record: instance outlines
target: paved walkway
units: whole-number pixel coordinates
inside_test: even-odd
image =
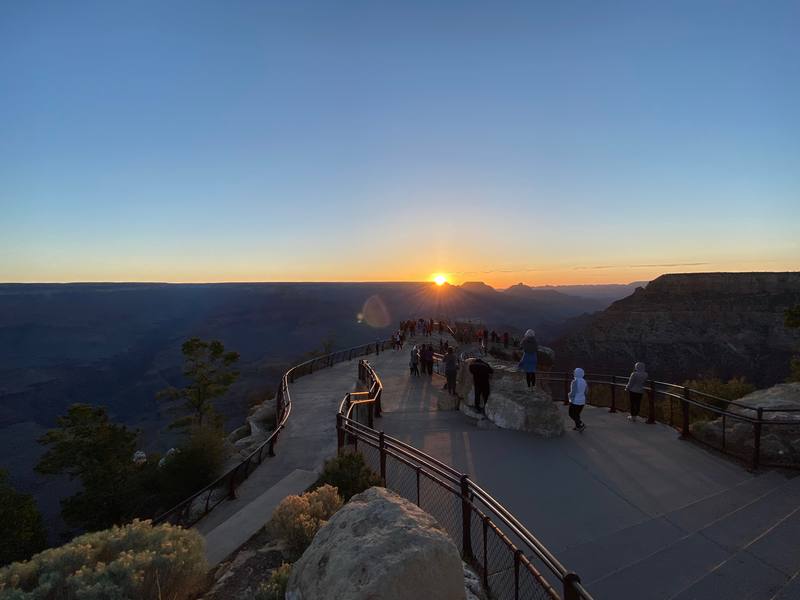
[[[770,585],[750,589],[724,574],[723,565],[735,573],[735,559],[755,541],[800,504],[800,479],[788,490],[786,478],[773,473],[756,477],[740,466],[678,438],[676,431],[662,424],[629,423],[623,413],[611,414],[605,409],[587,407],[583,413],[587,428],[583,434],[568,429],[562,438],[545,440],[524,432],[478,429],[474,420],[456,411],[436,411],[436,398],[442,393],[442,378],[409,378],[405,355],[387,353],[371,360],[384,383],[383,415],[375,427],[408,442],[469,475],[510,510],[570,568],[578,572],[597,598],[667,599],[683,592],[686,598],[768,598],[800,570],[800,543],[790,551],[789,564],[779,569],[770,563]],[[709,527],[741,529],[739,510],[768,492],[795,500],[783,511],[765,506],[758,525],[735,545],[726,547],[707,533]],[[792,535],[800,534],[800,513],[790,521]],[[726,500],[737,493],[739,505]],[[702,585],[714,590],[703,594]],[[702,583],[713,574],[712,584]],[[638,565],[649,559],[654,565]],[[698,514],[687,520],[685,514]]]
[[[336,425],[335,416],[342,399],[347,392],[354,390],[357,377],[357,358],[300,378],[290,385],[292,411],[285,430],[280,435],[276,448],[276,456],[268,459],[253,471],[249,477],[237,490],[237,499],[222,503],[196,526],[205,536],[245,507],[253,503],[272,487],[296,470],[309,471],[319,471],[324,461],[336,455]],[[271,508],[265,505],[261,509],[264,524],[270,518]],[[253,522],[253,515],[249,516],[248,522]],[[255,528],[245,539],[256,532]],[[291,493],[299,493],[302,489]]]
[[[440,376],[413,378],[408,375],[408,348],[400,352],[389,351],[369,358],[384,382],[383,415],[374,426],[410,443],[471,476],[518,517],[569,568],[578,572],[597,599],[667,600],[798,600],[800,591],[800,478],[791,479],[774,472],[754,476],[738,465],[679,439],[677,433],[665,425],[630,424],[624,416],[588,406],[584,412],[587,430],[582,434],[568,430],[562,438],[545,440],[523,432],[477,429],[474,420],[459,412],[435,410],[444,380]],[[201,533],[236,547],[230,536],[244,541],[268,520],[278,496],[298,492],[336,451],[335,412],[344,394],[355,388],[356,359],[300,379],[292,385],[293,413],[277,447],[277,456],[261,465],[240,488],[238,500],[223,503],[198,525]]]

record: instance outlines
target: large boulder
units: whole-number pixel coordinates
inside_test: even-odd
[[[309,547],[293,566],[286,593],[286,600],[320,600],[332,598],[339,600],[417,600],[421,598],[435,598],[445,600],[464,600],[466,596],[462,562],[457,549],[443,528],[427,513],[401,497],[383,488],[373,487],[355,496],[318,531]]]
[[[763,413],[764,422],[760,446],[760,456],[761,460],[779,464],[800,463],[800,412],[781,411],[781,409],[800,410],[800,383],[786,383],[753,392],[735,401],[736,405],[727,406],[730,412],[756,418],[758,407],[771,411]],[[728,417],[725,421],[724,433],[726,449],[731,452],[749,458],[754,448],[754,428],[751,423]],[[721,448],[723,436],[723,419],[695,422],[689,429],[694,437]],[[791,421],[797,424],[770,425],[768,421]]]
[[[486,409],[487,418],[501,428],[531,432],[538,436],[549,438],[563,435],[564,431],[563,417],[559,409],[553,401],[551,395],[540,388],[528,389],[520,378],[507,371],[503,376],[494,380]],[[499,374],[496,368],[495,377]]]

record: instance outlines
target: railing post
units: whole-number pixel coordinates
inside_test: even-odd
[[[375,416],[382,417],[382,407],[381,403],[382,389],[379,389],[376,394],[375,401]]]
[[[688,401],[689,395],[690,394],[689,389],[684,386],[683,389],[683,399],[681,400],[682,414],[682,423],[681,438],[685,439],[690,437],[690,405]]]
[[[655,417],[655,384],[651,379],[650,383],[649,396],[649,413],[650,413],[646,422],[648,424],[653,424],[656,422]]]
[[[461,478],[462,512],[462,553],[464,560],[468,562],[473,558],[473,554],[471,540],[471,506],[469,500],[469,481],[468,477],[465,473]]]
[[[517,548],[514,553],[514,596],[515,600],[519,600],[519,593],[520,589],[519,582],[520,558],[522,551]]]
[[[487,540],[489,516],[485,514],[482,520],[483,538],[483,572],[482,574],[483,578],[484,590],[489,590],[488,575],[488,544]]]
[[[576,584],[580,583],[580,578],[576,573],[568,572],[563,576],[563,600],[580,600],[580,598]]]
[[[380,464],[380,476],[386,486],[386,456],[385,439],[385,435],[382,430],[379,434],[379,442]]]
[[[368,427],[372,429],[373,427],[374,429],[374,403],[371,402],[367,404],[368,412]]]
[[[337,437],[337,453],[340,453],[344,445],[344,438],[343,417],[341,413],[337,413],[336,417]]]
[[[617,412],[616,405],[616,376],[612,375],[611,382],[611,400],[609,412],[613,413]]]
[[[752,470],[758,470],[760,459],[760,452],[761,436],[763,412],[763,408],[759,407],[757,410],[757,421],[754,425],[754,445],[752,461]]]

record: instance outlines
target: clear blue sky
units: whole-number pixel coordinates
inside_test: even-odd
[[[147,280],[183,281],[421,279],[441,270],[456,280],[481,279],[497,284],[635,280],[675,271],[799,269],[800,256],[800,2],[414,2],[5,2],[0,5],[0,281]]]

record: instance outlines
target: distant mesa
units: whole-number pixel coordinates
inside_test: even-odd
[[[494,288],[483,282],[479,281],[470,281],[462,283],[460,287],[464,290],[469,292],[476,293],[487,293],[492,294],[496,292]]]

